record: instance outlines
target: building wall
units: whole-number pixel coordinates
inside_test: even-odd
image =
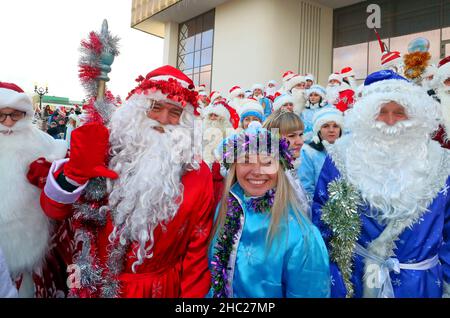
[[[178,39],[178,24],[174,22],[166,22],[165,25],[164,47],[163,52],[163,63],[164,65],[168,64],[176,67],[177,61]]]
[[[212,87],[226,93],[234,84],[247,88],[258,81],[264,84],[271,79],[279,81],[282,73],[288,70],[302,73],[311,72],[319,77],[319,82],[324,84],[331,70],[332,46],[332,9],[321,6],[317,4],[302,0],[282,0],[278,1],[264,0],[232,0],[216,7],[215,18]],[[311,15],[311,10],[315,10],[318,15],[315,21],[304,21]],[[317,63],[311,63],[311,58],[315,59]]]

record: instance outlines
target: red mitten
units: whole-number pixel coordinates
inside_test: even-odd
[[[83,184],[91,178],[104,177],[114,179],[118,178],[117,173],[107,168],[106,163],[109,139],[109,133],[106,127],[97,123],[89,123],[78,128],[73,131],[71,136],[70,151],[70,159],[64,166],[64,175],[70,179],[80,184]]]
[[[47,176],[49,172],[51,165],[52,164],[45,159],[46,158],[41,157],[34,161],[30,164],[28,173],[27,174],[27,178],[31,184],[32,184],[42,189],[44,188],[46,181]]]

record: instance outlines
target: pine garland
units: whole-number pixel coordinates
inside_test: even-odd
[[[328,186],[329,200],[322,208],[321,220],[331,228],[333,236],[330,242],[331,251],[330,254],[331,258],[338,266],[341,272],[347,291],[347,298],[353,297],[354,293],[354,288],[350,280],[352,275],[353,260],[355,247],[361,231],[361,221],[358,212],[358,207],[362,202],[359,193],[355,187],[345,181],[341,178],[331,182]]]

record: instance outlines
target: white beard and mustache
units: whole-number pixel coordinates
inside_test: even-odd
[[[450,138],[450,87],[448,86],[442,86],[436,91],[437,95],[440,100],[441,109],[442,113],[442,121],[445,128],[447,138]]]
[[[276,87],[266,87],[265,92],[267,97],[268,96],[274,96],[277,90]]]
[[[291,91],[291,96],[293,97],[294,103],[294,113],[300,116],[306,105],[306,101],[307,101],[305,93],[305,89],[293,88]]]
[[[229,105],[237,111],[239,112],[240,108],[246,101],[246,99],[240,98],[233,98],[229,103]]]
[[[341,85],[337,85],[331,86],[333,85],[328,85],[326,88],[326,98],[330,104],[337,104],[339,96],[340,86]]]
[[[362,197],[371,207],[370,216],[374,217],[382,224],[392,220],[410,220],[426,210],[436,194],[436,188],[434,184],[438,178],[441,157],[442,150],[438,144],[430,141],[428,130],[415,120],[405,120],[390,126],[382,122],[376,122],[365,129],[352,130],[352,134],[338,140],[335,145],[329,146],[332,153],[336,151],[343,159],[346,176],[350,183],[354,184],[361,193]]]
[[[13,277],[21,273],[27,273],[40,267],[48,250],[51,228],[50,220],[46,216],[42,210],[39,201],[41,190],[29,182],[26,177],[30,164],[35,160],[44,156],[48,161],[64,158],[67,150],[65,141],[57,141],[31,124],[31,119],[27,118],[18,121],[11,129],[0,124],[0,168],[1,172],[0,191],[2,198],[0,202],[0,247],[3,251],[7,265]]]
[[[151,258],[154,241],[154,231],[158,224],[162,226],[174,218],[183,199],[183,186],[181,178],[185,171],[199,168],[199,164],[193,160],[192,145],[191,140],[193,115],[184,110],[180,124],[175,126],[164,125],[165,134],[152,129],[160,124],[146,116],[146,103],[140,97],[130,101],[113,115],[111,122],[111,132],[110,139],[112,156],[109,167],[119,174],[119,178],[115,180],[108,180],[108,188],[109,198],[108,205],[113,217],[114,229],[110,236],[110,242],[120,237],[120,244],[125,245],[131,241],[140,243],[135,253],[137,259],[132,266],[134,273],[136,267],[144,262],[145,258]]]
[[[234,130],[228,120],[222,117],[218,120],[210,120],[209,118],[204,119],[203,138],[203,160],[210,166],[216,159],[215,151],[219,145],[223,140],[225,138],[235,131]]]

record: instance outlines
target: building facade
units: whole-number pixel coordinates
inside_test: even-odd
[[[246,88],[257,82],[263,84],[272,79],[279,81],[282,73],[289,70],[299,73],[313,73],[320,84],[325,85],[329,74],[350,65],[355,71],[359,80],[380,67],[381,51],[376,40],[374,32],[367,27],[367,7],[371,2],[381,7],[381,28],[379,32],[390,49],[405,53],[410,40],[419,36],[427,37],[431,43],[430,52],[435,63],[443,55],[450,55],[450,2],[446,0],[430,0],[425,2],[416,0],[377,1],[343,0],[132,0],[132,27],[164,39],[164,63],[180,68],[193,79],[196,85],[206,84],[208,92],[212,88],[226,93],[234,84]]]

